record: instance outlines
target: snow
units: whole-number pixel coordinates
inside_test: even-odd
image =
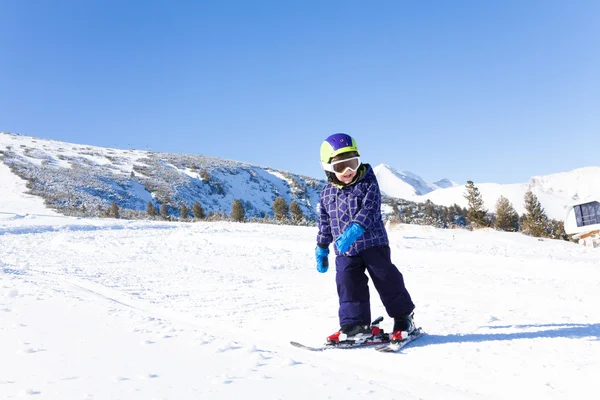
[[[63,217],[46,210],[39,199],[22,194],[26,186],[0,163],[0,398],[7,399],[32,396],[55,399],[79,398],[256,399],[352,399],[375,398],[398,399],[536,399],[595,398],[600,382],[592,378],[600,373],[600,251],[565,242],[532,238],[518,234],[492,231],[441,230],[430,227],[403,225],[389,227],[393,261],[401,269],[416,306],[415,320],[428,334],[397,354],[380,354],[371,349],[334,350],[317,354],[290,346],[290,339],[317,346],[338,327],[334,270],[319,275],[314,266],[315,228],[221,222],[177,223]],[[375,290],[371,288],[373,317],[385,314]],[[387,317],[381,327],[389,330],[392,321]]]
[[[47,209],[44,205],[44,201],[39,197],[26,194],[26,181],[13,174],[8,166],[0,162],[0,218],[9,211],[8,217],[14,217],[23,214],[31,213],[34,214],[40,214],[59,215],[54,212]]]

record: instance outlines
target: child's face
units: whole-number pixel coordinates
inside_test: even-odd
[[[346,169],[346,171],[340,174],[341,173],[335,173],[336,178],[341,182],[345,184],[347,184],[351,183],[356,175],[357,172],[349,169]]]
[[[353,171],[348,168],[341,173],[335,173],[336,178],[341,182],[345,184],[351,183],[355,177],[358,171]],[[340,155],[332,158],[332,161],[336,161],[353,157],[358,154],[355,152],[350,152],[348,153],[340,154]]]

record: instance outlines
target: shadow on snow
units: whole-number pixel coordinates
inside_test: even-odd
[[[478,333],[456,334],[443,335],[427,334],[410,346],[415,347],[454,343],[477,343],[489,341],[508,341],[524,339],[558,338],[577,339],[586,338],[590,340],[600,340],[600,323],[595,324],[552,324],[501,326],[486,326],[482,328],[497,329],[506,329],[510,328],[515,329],[539,329],[534,331],[503,333]]]

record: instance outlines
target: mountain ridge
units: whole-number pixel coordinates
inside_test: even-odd
[[[0,158],[14,173],[26,180],[29,192],[45,197],[49,207],[58,210],[88,208],[106,208],[114,201],[121,207],[143,214],[149,201],[155,205],[168,204],[175,216],[181,203],[190,206],[198,200],[207,213],[228,213],[234,200],[242,200],[247,216],[260,218],[273,215],[271,202],[280,195],[289,204],[295,200],[307,218],[315,220],[320,190],[326,185],[326,181],[258,165],[208,156],[133,150],[124,150],[76,144],[9,133],[0,132]],[[507,198],[519,214],[524,214],[524,195],[529,189],[537,196],[550,218],[564,220],[567,206],[578,199],[600,197],[600,190],[595,183],[600,179],[600,167],[583,167],[572,171],[546,175],[533,176],[528,182],[515,184],[476,183],[484,201],[484,207],[495,213],[495,203],[501,195]],[[418,203],[429,201],[435,204],[448,207],[455,204],[466,208],[465,185],[459,185],[447,178],[431,183],[411,172],[398,170],[384,163],[373,167],[383,195]]]

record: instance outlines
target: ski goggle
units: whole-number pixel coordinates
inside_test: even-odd
[[[341,160],[333,161],[330,163],[321,163],[324,170],[335,173],[342,173],[349,169],[354,172],[360,167],[361,163],[359,156],[353,157]]]

